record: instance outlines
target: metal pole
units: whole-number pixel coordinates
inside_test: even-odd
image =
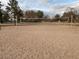
[[[71,25],[73,25],[73,15],[71,15]]]
[[[17,17],[16,19],[16,27],[17,25]]]
[[[71,14],[71,23],[73,23],[73,16]]]
[[[1,24],[0,26],[0,31],[1,29]]]
[[[17,21],[17,15],[16,18],[16,25],[17,27],[17,23],[18,19]]]
[[[17,24],[17,18],[13,19],[15,20],[15,27]]]

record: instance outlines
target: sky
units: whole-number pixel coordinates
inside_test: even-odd
[[[79,6],[79,0],[17,0],[19,4],[19,6],[20,6],[22,10],[26,11],[27,10],[41,10],[51,15],[57,14],[61,14],[65,12],[66,11],[68,7],[74,8],[78,8]],[[8,0],[0,0],[6,7]],[[4,8],[4,7],[3,6],[3,8]]]

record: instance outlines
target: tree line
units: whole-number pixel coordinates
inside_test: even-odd
[[[78,12],[74,8],[68,8],[68,10],[66,12],[63,13],[63,15],[61,16],[58,14],[55,15],[54,18],[50,19],[49,16],[44,14],[44,12],[39,10],[38,11],[34,11],[34,10],[28,10],[24,12],[20,7],[18,4],[18,1],[17,0],[9,0],[8,5],[6,7],[4,11],[2,8],[4,5],[1,3],[1,1],[0,1],[0,23],[13,22],[15,23],[15,26],[17,22],[28,22],[28,21],[31,21],[31,22],[40,22],[40,21],[47,21],[48,22],[49,21],[49,22],[69,22],[70,23],[70,22],[79,22],[79,15]],[[28,18],[31,18],[30,20]],[[37,18],[36,20],[35,18]],[[34,18],[32,19],[32,18]],[[40,19],[40,18],[42,18]],[[43,18],[43,19],[42,19]]]

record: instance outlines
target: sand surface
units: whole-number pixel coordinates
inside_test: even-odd
[[[74,26],[58,25],[29,25],[27,26],[14,26],[2,27],[2,30],[0,30],[0,59],[79,59],[79,28],[78,26]]]

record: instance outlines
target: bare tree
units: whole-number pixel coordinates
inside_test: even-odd
[[[67,19],[67,21],[71,23],[76,22],[78,21],[76,20],[78,17],[77,10],[73,8],[67,8],[67,9],[64,13],[62,17]]]

